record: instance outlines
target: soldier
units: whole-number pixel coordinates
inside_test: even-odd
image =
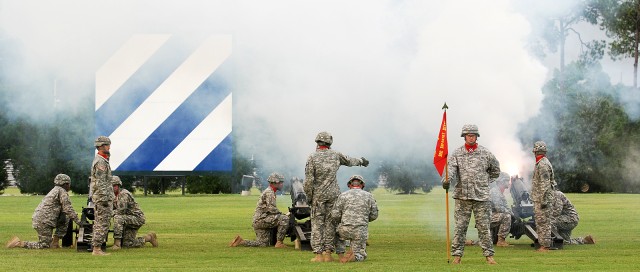
[[[498,177],[500,173],[499,163],[493,154],[486,148],[477,144],[477,138],[480,137],[477,125],[467,124],[462,127],[461,137],[465,138],[465,144],[457,149],[449,156],[448,161],[449,180],[443,183],[443,188],[448,189],[451,182],[455,182],[453,197],[455,201],[455,232],[451,248],[451,255],[454,256],[453,264],[460,264],[464,251],[466,234],[472,211],[474,216],[482,250],[488,264],[497,264],[493,258],[494,253],[490,230],[491,203],[489,197],[489,183]]]
[[[63,174],[58,174],[54,180],[54,187],[43,199],[36,209],[32,217],[32,226],[37,231],[39,240],[38,242],[32,242],[20,241],[19,237],[14,237],[6,244],[7,248],[21,247],[31,249],[59,248],[59,239],[65,235],[68,227],[69,219],[73,220],[76,224],[80,224],[78,217],[72,206],[68,193],[70,189],[70,176]],[[54,227],[56,230],[55,235],[52,237]]]
[[[99,136],[94,143],[97,153],[92,163],[91,174],[90,178],[91,182],[90,191],[91,197],[95,210],[94,214],[95,218],[93,228],[93,234],[92,241],[93,251],[92,255],[100,256],[103,255],[110,255],[101,250],[101,245],[106,241],[109,229],[109,225],[113,212],[113,201],[115,198],[113,187],[111,184],[111,170],[109,162],[110,152],[110,146],[111,142],[109,138],[105,136]]]
[[[122,247],[136,248],[144,246],[147,241],[154,247],[158,246],[157,236],[155,232],[150,232],[143,237],[136,237],[138,231],[145,223],[145,218],[144,214],[130,192],[122,187],[121,189],[122,183],[118,176],[112,176],[111,181],[115,195],[114,206],[114,225],[113,230],[114,244],[112,247],[113,250],[118,250]]]
[[[511,211],[508,207],[504,192],[509,186],[509,177],[507,173],[502,172],[499,177],[494,183],[490,185],[491,213],[491,218],[490,229],[493,230],[497,229],[497,241],[496,246],[503,247],[512,246],[505,240],[511,229]],[[479,244],[479,241],[467,240],[464,245],[474,245]]]
[[[316,151],[308,157],[305,168],[305,174],[304,191],[309,200],[311,211],[311,246],[314,253],[315,257],[310,260],[313,262],[329,262],[333,261],[331,254],[335,250],[334,245],[335,234],[336,232],[335,226],[328,217],[330,211],[340,193],[336,177],[338,169],[341,165],[350,166],[368,166],[369,162],[363,157],[359,159],[349,157],[331,149],[331,145],[333,141],[331,134],[327,132],[321,132],[317,134],[315,141],[317,145]]]
[[[284,248],[288,247],[283,242],[288,229],[289,221],[289,216],[281,213],[278,209],[276,203],[276,191],[282,190],[284,182],[284,176],[275,172],[268,177],[269,187],[264,190],[259,199],[253,217],[253,227],[256,234],[256,241],[244,240],[238,235],[232,240],[229,246],[234,247],[240,245],[252,247],[265,247],[269,245],[270,229],[277,227],[277,241],[275,245],[276,248]]]
[[[366,244],[368,237],[368,224],[378,218],[378,208],[375,200],[372,194],[363,190],[365,183],[361,175],[353,175],[349,180],[347,184],[349,190],[340,194],[329,216],[337,226],[337,230],[338,238],[336,244],[336,251],[340,257],[342,263],[357,261],[363,261],[367,258],[366,248]],[[350,249],[344,256],[346,240],[350,240]]]
[[[555,202],[552,208],[552,214],[551,223],[553,228],[557,230],[558,234],[563,238],[564,244],[595,244],[594,238],[590,235],[583,237],[571,238],[572,230],[578,225],[579,217],[575,207],[561,191],[555,189]]]
[[[531,196],[534,203],[534,218],[536,225],[536,232],[538,236],[538,242],[540,246],[537,251],[540,252],[545,252],[551,249],[552,240],[551,233],[551,227],[552,206],[555,202],[554,189],[556,185],[554,177],[553,168],[550,162],[546,157],[547,149],[546,143],[542,141],[538,141],[534,143],[533,151],[536,161],[532,181],[532,191]]]

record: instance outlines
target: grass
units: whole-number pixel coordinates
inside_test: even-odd
[[[530,246],[531,242],[525,235],[518,240],[507,239],[516,246],[508,248],[496,248],[495,258],[499,266],[490,266],[485,263],[479,247],[466,247],[462,266],[453,266],[447,263],[445,210],[445,192],[440,188],[428,194],[397,195],[378,189],[374,193],[380,209],[380,218],[370,224],[370,245],[367,249],[369,257],[365,262],[344,264],[336,263],[309,263],[313,253],[293,249],[293,243],[288,239],[284,242],[291,246],[286,249],[264,248],[230,248],[226,246],[236,233],[248,239],[256,238],[250,224],[259,192],[254,190],[251,196],[243,197],[239,195],[153,196],[145,197],[138,193],[137,200],[146,214],[147,223],[139,232],[157,231],[160,244],[158,248],[125,249],[104,257],[94,257],[87,253],[77,253],[74,248],[50,250],[0,249],[1,270],[22,271],[160,271],[329,271],[491,271],[496,269],[510,271],[639,271],[640,265],[636,256],[640,250],[640,195],[620,194],[567,194],[580,213],[581,222],[574,232],[575,236],[593,235],[597,241],[596,245],[567,246],[562,250],[536,254]],[[43,196],[23,196],[9,188],[0,199],[0,238],[4,243],[14,234],[25,240],[37,240],[37,234],[31,227],[31,215]],[[79,212],[86,201],[86,196],[72,196],[74,207]],[[278,196],[279,208],[284,212],[290,204],[289,195]],[[453,230],[453,199],[450,203],[451,230]],[[476,230],[470,227],[468,238],[477,238]],[[114,242],[110,236],[108,245]]]

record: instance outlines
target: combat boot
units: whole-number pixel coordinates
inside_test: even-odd
[[[355,253],[351,250],[349,250],[341,259],[340,257],[340,262],[343,263],[351,262],[355,261]]]
[[[285,248],[288,246],[286,245],[281,241],[277,241],[274,247],[277,248]]]
[[[116,239],[118,238],[114,239],[114,245],[110,248],[113,250],[117,250],[121,249],[121,239]]]
[[[461,264],[461,256],[455,256],[453,261],[452,264]]]
[[[155,232],[149,232],[148,234],[144,236],[145,242],[147,242],[151,243],[153,247],[157,247],[158,245],[157,236]]]
[[[110,253],[106,253],[103,251],[102,250],[100,246],[94,246],[93,249],[92,255],[97,256],[105,256],[110,255]]]
[[[496,246],[501,247],[507,247],[511,246],[507,241],[506,243],[505,238],[499,237],[497,242],[496,245]]]
[[[595,244],[595,239],[590,235],[588,235],[584,237],[584,243],[587,244]]]
[[[24,242],[20,241],[20,239],[16,236],[15,236],[6,243],[6,248],[24,247]]]
[[[341,261],[345,256],[345,253],[340,253],[336,254],[338,255],[337,261]]]
[[[551,249],[548,247],[544,247],[543,246],[539,247],[536,251],[537,252],[547,252]]]
[[[486,259],[487,263],[491,265],[496,264],[498,263],[493,259],[493,257],[491,256],[487,256]]]
[[[238,235],[230,242],[229,247],[237,247],[239,245],[244,245],[245,243],[245,241],[241,238],[242,237]]]
[[[53,236],[52,239],[52,243],[51,241],[50,247],[51,249],[55,249],[60,248],[59,245],[59,237],[57,236]]]
[[[316,253],[314,258],[313,258],[309,261],[314,262],[323,262],[323,257],[321,253]]]
[[[331,251],[325,251],[322,253],[323,261],[326,262],[333,262],[332,253]]]

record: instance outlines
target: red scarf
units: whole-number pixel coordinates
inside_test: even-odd
[[[98,156],[99,155],[106,159],[107,160],[109,160],[109,155],[105,154],[101,153],[103,152],[98,152]]]
[[[465,148],[469,153],[474,152],[477,148],[478,147],[477,143],[473,145],[469,145],[465,143]]]
[[[329,149],[331,148],[328,146],[321,145],[316,148],[318,149],[322,149],[320,150]]]
[[[270,188],[275,192],[273,193],[277,192],[277,188],[275,188],[275,187],[270,185]]]
[[[536,163],[538,163],[541,159],[545,157],[545,154],[540,154],[542,155],[536,155]]]

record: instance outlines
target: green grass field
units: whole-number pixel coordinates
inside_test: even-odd
[[[31,215],[43,196],[20,196],[16,189],[9,188],[0,199],[0,238],[3,242],[0,271],[176,271],[348,271],[491,271],[496,269],[506,271],[639,271],[640,264],[637,256],[640,252],[640,195],[616,194],[567,194],[580,213],[581,222],[574,232],[575,236],[593,235],[597,241],[596,245],[567,246],[562,250],[539,254],[530,247],[531,242],[525,235],[518,240],[508,239],[515,247],[496,249],[495,259],[499,264],[495,266],[486,265],[479,247],[466,247],[462,265],[454,266],[447,263],[445,205],[445,191],[439,188],[428,194],[396,195],[379,189],[374,192],[380,211],[379,219],[370,224],[370,245],[367,249],[369,258],[363,263],[310,263],[313,253],[293,249],[293,243],[288,239],[284,240],[290,247],[285,249],[265,248],[228,248],[228,243],[237,233],[248,239],[256,238],[250,223],[259,192],[254,190],[251,196],[230,195],[182,196],[178,195],[145,197],[138,193],[137,198],[147,217],[147,223],[140,231],[141,235],[151,230],[158,232],[159,248],[124,249],[103,257],[94,257],[87,253],[78,253],[74,248],[47,250],[6,249],[3,244],[15,234],[24,240],[37,240],[36,232],[31,228]],[[74,207],[78,213],[86,202],[86,196],[72,196]],[[290,203],[289,195],[278,196],[279,208],[285,212]],[[477,238],[477,232],[471,227],[467,238]],[[450,203],[451,221],[453,218],[453,199]],[[110,235],[108,245],[114,243]]]

